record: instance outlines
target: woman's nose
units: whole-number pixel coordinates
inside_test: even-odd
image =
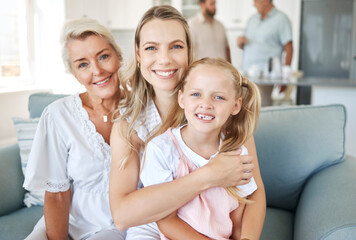
[[[94,75],[96,76],[101,74],[103,71],[103,69],[101,65],[97,62],[93,62],[91,65],[93,74]]]
[[[162,49],[161,49],[158,56],[158,63],[161,65],[166,65],[170,63],[171,61],[171,57],[169,51],[170,50]]]

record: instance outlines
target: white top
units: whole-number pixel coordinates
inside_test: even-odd
[[[45,190],[51,192],[63,192],[71,188],[72,195],[70,211],[69,228],[69,232],[73,239],[80,239],[95,232],[108,228],[115,228],[111,216],[108,196],[109,178],[111,159],[110,146],[105,142],[103,136],[96,131],[95,125],[89,119],[88,113],[83,107],[78,93],[58,100],[48,106],[43,112],[39,122],[31,150],[25,175],[25,181],[23,186],[28,190]]]
[[[140,177],[144,186],[154,185],[155,184],[172,181],[180,159],[180,155],[169,134],[165,133],[158,136],[151,140],[147,145],[145,155],[145,160]],[[208,163],[208,160],[199,155],[186,145],[181,135],[181,127],[172,129],[172,132],[175,137],[185,156],[198,168],[203,166]],[[245,197],[253,193],[258,188],[253,177],[248,184],[238,186],[239,190],[239,194],[241,197]],[[248,153],[247,149],[243,145],[241,155],[247,155]],[[217,152],[209,158],[211,159],[217,155]]]
[[[157,131],[162,122],[158,110],[155,105],[153,99],[150,99],[145,111],[141,112],[137,120],[134,124],[133,128],[137,133],[138,137],[144,142],[153,134]],[[120,110],[121,115],[122,114],[126,111],[126,108],[124,108]],[[132,118],[128,116],[127,121],[130,122]]]
[[[200,11],[199,13],[188,21],[192,38],[194,52],[196,61],[204,57],[213,57],[215,58],[219,57],[227,60],[226,52],[226,48],[229,46],[225,29],[223,25],[219,20],[213,19],[212,23],[206,21],[204,17]]]

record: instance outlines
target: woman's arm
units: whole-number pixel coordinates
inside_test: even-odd
[[[114,123],[111,136],[111,147],[112,159],[109,189],[109,195],[111,211],[115,225],[120,230],[133,226],[144,224],[162,219],[192,199],[203,191],[211,187],[222,186],[220,187],[233,186],[247,184],[252,176],[248,171],[253,170],[252,156],[239,156],[240,151],[219,154],[207,164],[190,174],[171,182],[154,185],[137,190],[137,186],[139,178],[140,165],[138,152],[133,150],[124,169],[119,168],[121,161],[129,147],[128,145],[118,132],[121,127],[125,135],[128,125],[126,121],[120,123]],[[136,134],[131,141],[135,149],[140,149],[142,142]]]
[[[157,221],[157,224],[161,233],[165,235],[168,238],[172,240],[188,239],[203,240],[209,240],[209,238],[203,235],[194,229],[188,224],[177,216],[177,212],[175,211],[165,218],[161,220]]]
[[[253,137],[247,141],[245,145],[250,155],[255,157],[253,161],[255,167],[252,172],[257,186],[257,190],[249,196],[249,200],[251,200],[254,202],[251,204],[247,204],[244,211],[242,218],[241,233],[241,239],[247,239],[256,240],[260,239],[261,234],[265,218],[266,210],[266,200],[265,191],[263,183],[260,172],[254,140]]]
[[[70,189],[65,192],[59,192],[53,193],[45,191],[44,209],[44,213],[46,229],[47,236],[49,240],[60,239],[58,240],[68,239],[69,217],[69,212],[71,200],[71,191]]]

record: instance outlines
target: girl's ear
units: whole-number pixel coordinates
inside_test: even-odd
[[[241,97],[237,99],[236,98],[235,104],[232,110],[231,115],[236,115],[240,112],[242,105],[242,99]]]
[[[178,103],[181,108],[184,109],[184,103],[183,94],[181,90],[179,90],[178,95]]]

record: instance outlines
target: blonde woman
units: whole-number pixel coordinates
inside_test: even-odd
[[[113,126],[111,137],[112,167],[111,167],[109,196],[112,215],[115,224],[120,230],[139,225],[154,222],[167,216],[206,189],[217,186],[226,187],[247,184],[252,176],[252,170],[258,168],[256,152],[253,138],[249,139],[245,145],[249,151],[249,156],[240,156],[241,150],[219,154],[206,165],[193,173],[171,182],[138,189],[140,168],[140,152],[148,138],[156,132],[162,121],[166,119],[171,105],[177,101],[173,93],[186,68],[193,61],[191,39],[187,22],[177,10],[170,6],[157,6],[148,10],[143,16],[136,29],[135,36],[135,58],[122,78],[122,83],[128,96],[119,107],[122,111]],[[148,224],[145,232],[133,232],[129,230],[128,239],[133,236],[137,239],[159,239],[158,230],[156,224]],[[262,229],[263,223],[256,223],[256,227]],[[129,87],[131,92],[126,91]]]
[[[110,144],[110,136],[112,125],[111,116],[119,101],[123,96],[120,90],[120,81],[118,71],[122,62],[121,50],[116,44],[110,32],[104,27],[93,20],[87,19],[72,20],[64,25],[61,39],[64,63],[67,68],[85,88],[85,92],[66,97],[51,104],[45,109],[41,117],[34,140],[26,171],[24,187],[29,190],[45,190],[44,215],[27,238],[36,240],[49,239],[125,239],[125,231],[119,232],[113,224],[110,212],[108,194],[109,174],[111,161]]]

